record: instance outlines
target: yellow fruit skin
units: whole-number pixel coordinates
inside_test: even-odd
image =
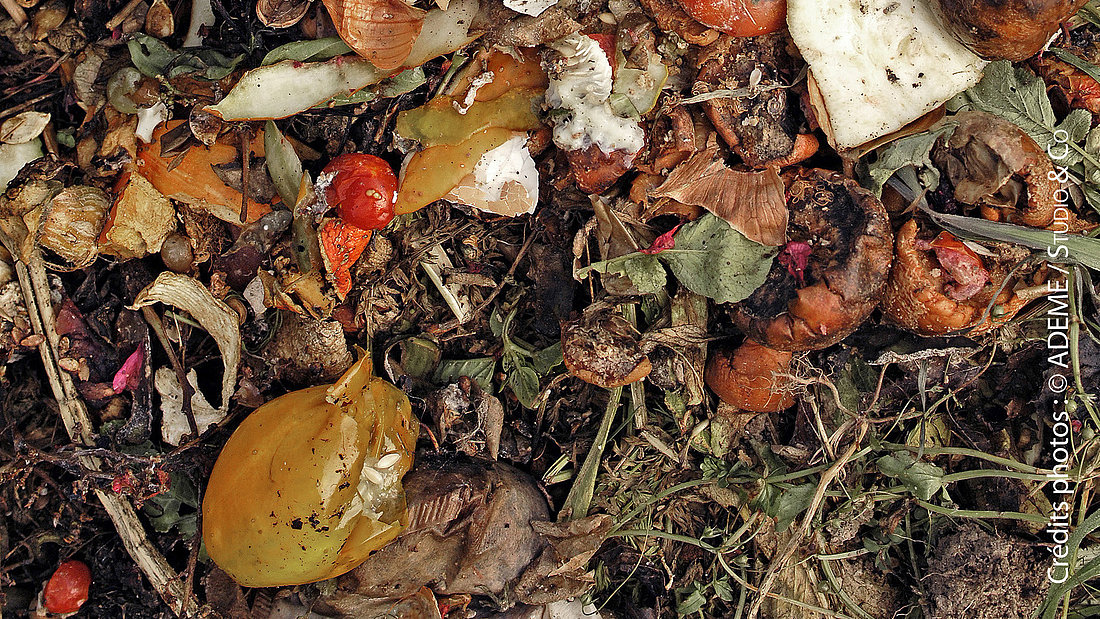
[[[405,500],[400,478],[411,467],[418,427],[406,395],[391,384],[370,376],[369,359],[365,358],[354,365],[334,386],[323,385],[289,393],[258,408],[234,431],[215,464],[203,501],[203,541],[212,560],[242,586],[257,587],[295,585],[335,577],[353,568],[398,535],[406,523]],[[385,480],[379,487],[362,476],[363,466],[376,463],[381,456],[396,452],[401,458],[383,471]]]

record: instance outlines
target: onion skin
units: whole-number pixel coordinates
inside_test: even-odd
[[[393,385],[370,375],[369,357],[364,357],[333,385],[323,385],[295,391],[264,404],[244,420],[225,445],[213,469],[203,501],[203,541],[212,560],[240,584],[251,588],[301,584],[335,577],[354,568],[373,552],[395,538],[406,524],[406,503],[399,479],[411,467],[417,432],[407,397]],[[378,468],[386,476],[382,484],[372,483],[363,473],[365,465],[393,452],[400,456],[388,466]],[[360,502],[361,489],[369,496]]]
[[[987,60],[1007,59],[1016,63],[1036,55],[1060,26],[1085,4],[1086,0],[936,0],[931,3],[945,27],[961,42],[979,56]]]
[[[706,384],[724,402],[741,410],[764,413],[780,411],[790,407],[796,402],[788,380],[780,376],[789,372],[792,353],[772,349],[751,340],[747,340],[737,349],[719,350],[713,353],[707,364],[704,377]]]

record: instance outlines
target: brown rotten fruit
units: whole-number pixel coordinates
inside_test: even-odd
[[[764,284],[732,310],[734,323],[751,338],[771,348],[787,351],[815,350],[832,345],[853,332],[870,314],[878,302],[880,292],[887,278],[892,257],[893,241],[884,206],[874,195],[839,173],[815,169],[799,171],[787,192],[790,213],[787,234],[789,241],[782,249]]]
[[[959,125],[950,136],[939,140],[932,152],[932,160],[944,173],[954,190],[953,198],[958,202],[979,207],[982,218],[994,221],[1004,221],[1034,227],[1045,227],[1050,225],[1060,204],[1056,198],[1061,187],[1049,156],[1031,137],[1015,124],[985,112],[965,111],[951,117]]]
[[[562,324],[561,339],[564,364],[572,375],[586,382],[608,389],[623,386],[643,379],[652,371],[652,363],[639,345],[637,331],[624,317],[609,310],[598,308],[594,311],[587,311],[577,320]]]
[[[948,233],[941,233],[935,237],[921,230],[916,220],[909,220],[897,233],[896,258],[884,293],[883,310],[887,317],[904,328],[926,336],[941,335],[968,328],[970,335],[976,335],[1003,324],[1028,302],[1014,293],[1012,280],[1004,285],[1009,269],[1000,261],[982,258]],[[985,308],[991,309],[988,316]]]
[[[976,54],[988,60],[1005,59],[1013,61],[1022,61],[1038,53],[1063,22],[1068,19],[1084,5],[1086,0],[935,0],[932,4],[945,27],[961,42]]]
[[[724,349],[716,351],[707,363],[704,380],[722,401],[741,410],[756,412],[776,412],[790,407],[796,402],[788,380],[783,376],[789,373],[792,353],[775,350],[748,339],[743,344],[735,349]]]

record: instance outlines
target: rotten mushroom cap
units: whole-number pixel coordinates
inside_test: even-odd
[[[988,60],[1005,59],[1015,62],[1024,60],[1037,54],[1059,27],[1085,4],[1086,0],[935,0],[932,4],[945,27],[961,42],[978,55]]]
[[[965,111],[951,117],[959,125],[950,136],[939,140],[932,152],[932,160],[944,173],[954,189],[954,199],[961,203],[980,207],[982,217],[995,221],[1006,221],[1034,227],[1046,227],[1053,221],[1056,209],[1060,204],[1056,198],[1060,188],[1050,157],[1032,138],[1017,125],[994,115],[977,111]]]
[[[706,383],[722,401],[741,410],[766,413],[784,410],[796,402],[789,380],[783,376],[789,373],[792,353],[769,348],[749,339],[736,349],[720,349],[715,351],[707,363],[704,379]]]
[[[965,299],[953,299],[950,295],[950,271],[943,266],[932,248],[921,249],[921,231],[916,219],[911,219],[898,230],[896,245],[896,258],[884,292],[883,311],[887,318],[906,329],[925,336],[941,335],[969,328],[969,335],[976,335],[1006,322],[1025,305],[1026,301],[1013,293],[1011,285],[1002,286],[1009,270],[1002,265],[995,264],[988,275],[988,281],[979,292]],[[1003,309],[996,317],[988,316],[983,320],[986,307],[997,306]]]
[[[608,311],[587,311],[580,319],[563,324],[561,337],[564,365],[572,375],[588,383],[608,389],[634,383],[648,376],[652,369],[651,361],[641,348],[637,339],[637,332],[629,322],[619,314]]]
[[[799,171],[787,192],[790,217],[787,232],[790,240],[773,266],[764,284],[745,300],[733,306],[732,317],[736,325],[751,338],[771,348],[787,351],[815,350],[835,344],[854,331],[873,312],[889,273],[893,250],[893,238],[884,206],[874,195],[840,173],[815,169]]]

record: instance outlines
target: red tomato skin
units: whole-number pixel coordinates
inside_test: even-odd
[[[78,560],[71,560],[63,563],[57,568],[46,585],[43,596],[45,609],[52,613],[62,614],[76,612],[88,599],[91,580],[91,572],[87,565]]]
[[[357,153],[351,153],[337,156],[323,169],[323,174],[333,174],[331,181],[324,190],[325,198],[329,205],[335,205],[339,217],[347,224],[364,230],[374,230],[383,228],[393,219],[398,180],[391,166],[380,158],[372,155]]]
[[[771,33],[784,28],[786,24],[786,0],[681,0],[681,4],[691,17],[706,26],[735,37],[748,37]]]

